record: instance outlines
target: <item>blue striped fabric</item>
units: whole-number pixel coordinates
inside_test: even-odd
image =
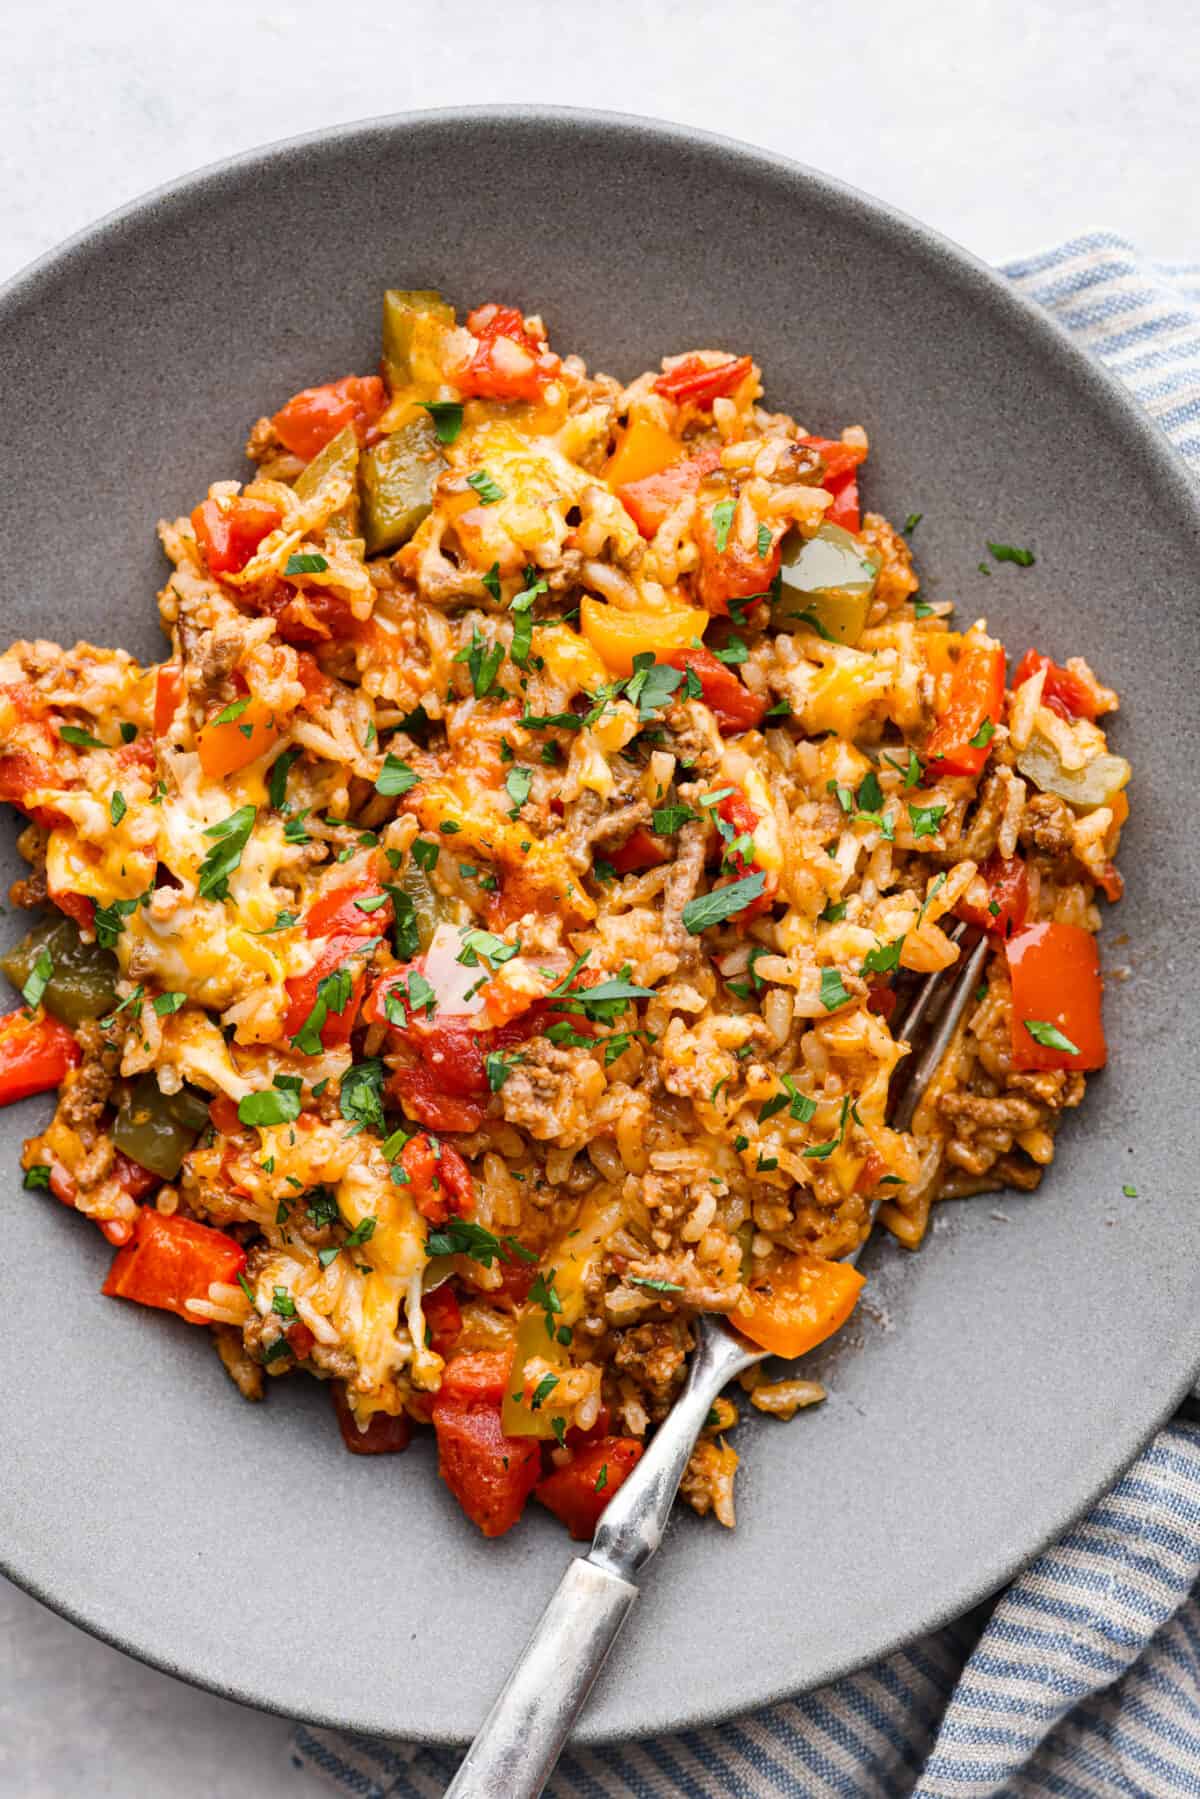
[[[566,1754],[548,1790],[553,1799],[836,1799],[1034,1799],[1180,1799],[1200,1793],[1200,1425],[1179,1420],[1162,1430],[1117,1486],[1063,1541],[1043,1554],[993,1605],[830,1686],[714,1729]],[[1155,264],[1112,234],[1093,234],[1006,268],[1015,287],[1054,314],[1080,343],[1124,380],[1200,477],[1200,264]],[[293,1748],[306,1767],[357,1799],[439,1799],[457,1763],[457,1752],[297,1728]]]

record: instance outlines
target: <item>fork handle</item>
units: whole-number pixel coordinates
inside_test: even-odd
[[[543,1789],[592,1686],[639,1592],[636,1585],[580,1556],[569,1565],[445,1795],[445,1799],[534,1799]]]

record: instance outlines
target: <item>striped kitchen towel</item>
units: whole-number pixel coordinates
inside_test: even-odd
[[[1023,1799],[1200,1798],[1200,1424],[1180,1418],[1162,1430],[1111,1493],[1056,1546],[1046,1552],[992,1605],[835,1684],[712,1729],[566,1754],[547,1790],[552,1799],[770,1799],[899,1799]],[[1098,232],[1005,269],[1016,288],[1045,308],[1127,384],[1200,477],[1200,264],[1151,263],[1122,238]],[[459,1752],[298,1728],[293,1743],[299,1762],[357,1799],[438,1799],[455,1770]]]

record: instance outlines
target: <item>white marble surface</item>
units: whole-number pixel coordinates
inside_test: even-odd
[[[8,151],[0,198],[0,279],[108,209],[192,168],[256,144],[343,120],[426,106],[533,100],[633,111],[719,129],[826,169],[931,223],[993,261],[1102,225],[1121,231],[1161,256],[1200,256],[1193,141],[1199,49],[1194,0],[859,0],[851,9],[798,0],[603,0],[595,5],[449,0],[418,9],[406,0],[339,0],[339,5],[163,0],[7,0],[0,13]],[[317,1784],[289,1758],[287,1723],[189,1689],[100,1645],[0,1581],[0,1795],[7,1799],[58,1799],[58,1795],[316,1796]]]

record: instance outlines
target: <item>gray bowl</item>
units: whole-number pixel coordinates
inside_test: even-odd
[[[851,1331],[805,1365],[832,1387],[828,1404],[788,1426],[753,1418],[741,1427],[737,1533],[680,1515],[581,1729],[585,1740],[678,1728],[820,1683],[952,1616],[1002,1583],[1108,1485],[1190,1383],[1200,1351],[1200,1218],[1191,1163],[1200,1007],[1189,930],[1196,870],[1190,844],[1200,647],[1197,502],[1171,450],[1123,394],[988,270],[922,228],[825,178],[726,141],[624,118],[523,110],[418,115],[341,129],[241,158],[145,199],[53,253],[0,295],[0,376],[7,448],[0,494],[0,616],[5,634],[82,637],[157,656],[155,517],[192,506],[213,477],[239,474],[246,425],[300,387],[375,364],[380,291],[387,285],[440,286],[461,306],[498,297],[545,313],[557,346],[624,377],[691,345],[754,350],[772,401],[826,432],[858,420],[871,432],[868,503],[895,518],[924,513],[916,541],[926,586],[1022,649],[1086,653],[1125,696],[1114,742],[1136,765],[1123,860],[1130,892],[1105,934],[1106,961],[1133,971],[1106,994],[1112,1060],[1062,1134],[1059,1158],[1041,1193],[945,1207],[919,1256],[873,1245],[868,1297]],[[383,1464],[344,1455],[323,1390],[302,1378],[275,1384],[263,1409],[242,1403],[198,1330],[100,1296],[108,1249],[76,1216],[18,1184],[18,1144],[43,1113],[35,1101],[0,1120],[4,1237],[0,1290],[10,1372],[0,1387],[0,1540],[10,1574],[77,1622],[160,1667],[240,1699],[319,1721],[430,1740],[468,1737],[565,1563],[567,1541],[540,1508],[498,1544],[477,1538],[437,1479],[430,1445]],[[976,573],[987,537],[1036,546],[1036,567]],[[18,870],[6,825],[3,875]]]

